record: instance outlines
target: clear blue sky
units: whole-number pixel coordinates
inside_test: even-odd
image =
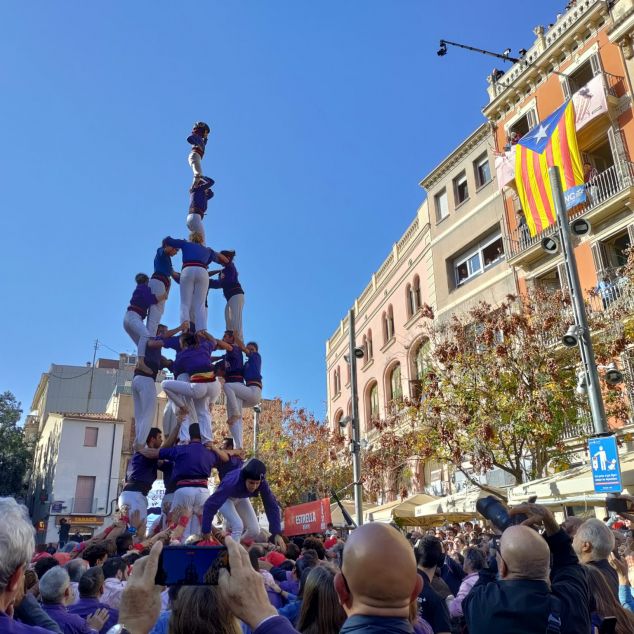
[[[118,351],[134,350],[121,324],[137,271],[152,272],[153,254],[165,235],[184,237],[190,175],[185,140],[194,121],[202,118],[213,127],[204,162],[205,172],[216,180],[215,195],[205,220],[209,245],[218,249],[233,248],[246,295],[245,334],[261,343],[266,396],[295,400],[322,418],[325,414],[325,342],[414,215],[424,195],[417,182],[481,122],[488,72],[504,62],[452,48],[444,59],[435,56],[440,37],[496,50],[527,48],[533,43],[532,27],[552,21],[565,2],[516,3],[507,1],[345,0],[261,0],[186,2],[150,0],[134,2],[8,2],[1,5],[0,202],[4,261],[0,390],[11,389],[27,409],[40,376],[53,363],[83,364],[90,359],[95,338]],[[222,332],[224,299],[215,293],[210,306],[209,331]],[[178,320],[178,291],[170,297],[164,321],[173,326]],[[103,347],[99,356],[113,355]]]

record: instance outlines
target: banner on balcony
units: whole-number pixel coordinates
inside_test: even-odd
[[[284,508],[284,534],[289,537],[299,535],[314,533],[323,533],[326,529],[326,524],[331,522],[330,502],[329,498],[326,498],[299,505],[292,506]]]
[[[520,139],[516,146],[515,177],[519,197],[529,231],[531,236],[538,234],[556,222],[556,214],[548,171],[548,167],[558,167],[560,174],[567,210],[586,200],[582,163],[577,144],[575,125],[575,115],[573,102],[569,100],[553,113]]]
[[[575,115],[575,124],[576,130],[579,130],[596,117],[608,111],[606,95],[606,90],[604,84],[605,80],[602,74],[598,74],[584,86],[573,95],[572,100],[574,105]]]

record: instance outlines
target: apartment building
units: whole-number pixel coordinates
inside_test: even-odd
[[[57,542],[59,519],[65,517],[71,524],[71,530],[90,534],[104,523],[105,518],[113,512],[119,492],[118,486],[124,425],[124,421],[107,414],[63,413],[50,412],[41,430],[35,449],[31,480],[35,494],[31,509],[33,521],[38,525],[43,521],[43,528],[37,532],[38,542]]]
[[[505,246],[508,262],[517,271],[520,289],[524,290],[532,285],[558,289],[566,286],[562,257],[548,256],[541,248],[541,239],[555,232],[555,227],[551,227],[533,237],[529,236],[515,188],[512,169],[516,142],[569,98],[575,103],[578,144],[586,169],[587,201],[570,211],[570,218],[583,217],[591,223],[592,232],[577,242],[575,250],[582,286],[592,309],[601,310],[605,302],[590,293],[601,283],[618,300],[624,291],[619,279],[619,271],[625,261],[624,253],[634,237],[634,217],[631,209],[634,180],[630,151],[634,138],[630,85],[623,42],[630,41],[634,26],[622,24],[624,5],[631,6],[631,2],[606,3],[599,0],[579,0],[547,29],[538,25],[534,30],[536,39],[520,61],[505,72],[495,71],[488,77],[489,104],[482,110],[495,129],[496,149],[499,153],[496,163],[498,183],[504,194],[505,222],[506,227]]]
[[[504,241],[505,230],[503,200],[496,183],[493,146],[494,140],[492,127],[485,122],[420,182],[427,195],[430,207],[430,248],[433,267],[430,282],[433,286],[436,305],[436,318],[442,320],[458,312],[463,312],[481,300],[495,306],[509,294],[517,291],[514,271],[508,264]]]

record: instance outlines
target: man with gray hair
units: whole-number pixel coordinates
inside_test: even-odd
[[[34,529],[28,517],[27,509],[9,497],[1,497],[0,502],[0,555],[0,631],[15,634],[47,634],[48,630],[16,621],[12,618],[15,601],[22,596],[24,585],[24,574],[26,566],[31,559],[34,549]]]
[[[64,568],[58,566],[48,571],[39,581],[40,593],[44,610],[60,627],[64,634],[93,634],[100,631],[106,623],[109,615],[106,609],[98,609],[87,618],[69,612],[67,606],[73,602],[73,594],[68,573]]]
[[[573,547],[581,562],[596,567],[602,572],[618,601],[619,583],[617,574],[608,561],[608,556],[615,546],[615,539],[612,530],[599,519],[593,518],[587,520],[580,525],[573,539]]]
[[[89,569],[89,562],[81,558],[77,558],[69,561],[64,567],[69,575],[74,597],[72,604],[76,604],[79,599],[79,592],[78,588],[80,579],[85,572]]]

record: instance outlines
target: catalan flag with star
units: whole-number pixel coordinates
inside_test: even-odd
[[[531,236],[535,236],[556,222],[556,214],[548,169],[555,166],[559,169],[567,210],[586,200],[582,163],[577,143],[575,124],[575,115],[573,101],[569,100],[520,139],[516,146],[515,178],[520,201]]]

